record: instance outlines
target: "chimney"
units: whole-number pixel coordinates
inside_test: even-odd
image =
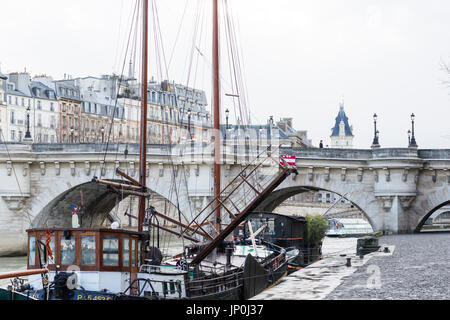
[[[28,95],[30,95],[29,87],[30,83],[30,75],[27,73],[19,73],[15,72],[17,73],[10,73],[8,78],[10,82],[14,83],[16,89]]]

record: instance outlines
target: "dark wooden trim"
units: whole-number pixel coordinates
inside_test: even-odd
[[[85,228],[75,229],[70,229],[57,228],[50,229],[51,235],[54,239],[55,243],[55,247],[53,252],[55,263],[48,266],[49,271],[56,271],[56,265],[58,265],[60,271],[65,271],[73,264],[67,265],[61,265],[61,239],[64,231],[70,231],[70,236],[75,238],[75,263],[80,269],[80,271],[103,271],[126,272],[131,272],[136,274],[139,270],[139,257],[141,253],[139,249],[139,239],[142,234],[138,232],[118,229],[117,230],[109,229],[89,229]],[[27,251],[27,269],[32,270],[39,269],[39,256],[37,248],[37,240],[45,239],[46,233],[46,229],[28,229]],[[116,236],[119,242],[118,247],[118,254],[119,262],[118,266],[103,266],[103,236]],[[82,236],[95,236],[95,264],[91,265],[81,265],[81,240]],[[130,253],[129,251],[130,266],[127,267],[123,266],[123,238],[127,236],[130,240]],[[35,236],[35,265],[29,265],[29,244],[31,236]],[[132,265],[132,242],[134,242],[135,248],[134,256],[135,262],[135,266]]]
[[[143,188],[143,186],[137,181],[118,168],[116,169],[116,173],[120,175],[128,180],[135,185],[140,187]]]

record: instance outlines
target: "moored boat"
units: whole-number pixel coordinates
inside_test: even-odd
[[[158,212],[145,204],[149,199],[149,191],[146,185],[146,154],[148,81],[147,77],[148,43],[148,0],[143,0],[142,5],[143,21],[141,119],[139,165],[139,181],[135,180],[118,168],[115,172],[124,178],[123,183],[95,178],[91,182],[106,185],[110,191],[122,196],[135,195],[139,200],[138,231],[121,229],[112,224],[110,228],[89,228],[79,225],[77,214],[73,214],[72,228],[50,228],[42,226],[28,230],[27,269],[38,273],[29,275],[27,285],[14,281],[10,290],[2,290],[2,296],[7,298],[24,297],[41,300],[89,300],[162,299],[248,299],[278,281],[288,270],[286,249],[267,241],[261,246],[256,246],[254,237],[251,244],[236,245],[229,239],[232,233],[283,180],[296,172],[295,165],[290,165],[278,157],[277,149],[270,146],[249,163],[229,184],[222,188],[220,181],[220,137],[214,137],[214,198],[188,225]],[[151,240],[155,234],[162,231],[173,233],[184,240],[192,242],[182,248],[182,253],[164,261],[160,250]],[[217,0],[213,0],[214,18],[214,129],[220,133],[219,103],[218,36]],[[173,231],[155,223],[155,215],[180,227],[180,231]]]

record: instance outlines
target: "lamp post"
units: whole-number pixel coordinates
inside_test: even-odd
[[[30,114],[31,110],[29,106],[28,107],[26,110],[27,114],[27,130],[25,135],[25,139],[31,139],[30,126]]]
[[[74,129],[73,127],[70,128],[71,138],[71,143],[73,143],[73,139]]]
[[[188,116],[188,128],[189,138],[192,139],[190,124],[191,116],[191,109],[189,108],[187,112]]]
[[[415,116],[413,112],[411,115],[412,126],[411,137],[411,138],[410,142],[409,147],[415,148],[419,147],[418,146],[415,139],[414,130],[414,122]]]
[[[225,112],[226,116],[226,129],[230,128],[229,127],[228,120],[229,120],[229,116],[230,112],[228,108],[227,108]]]
[[[225,110],[226,120],[225,137],[224,137],[226,140],[227,136],[227,132],[229,128],[229,116],[230,112],[228,108]]]
[[[380,147],[379,143],[379,139],[378,138],[379,132],[376,127],[377,121],[377,117],[376,112],[373,116],[374,122],[374,137],[372,145],[372,148],[376,148]]]
[[[408,146],[410,146],[411,142],[411,130],[408,130],[407,134],[408,132]]]
[[[103,125],[101,128],[102,139],[102,143],[104,143],[104,133],[105,129]]]

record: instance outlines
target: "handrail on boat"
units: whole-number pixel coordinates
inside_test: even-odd
[[[26,276],[31,275],[48,273],[49,270],[45,268],[41,268],[43,269],[26,270],[22,271],[17,271],[2,273],[0,275],[0,279],[16,278],[17,277]]]

